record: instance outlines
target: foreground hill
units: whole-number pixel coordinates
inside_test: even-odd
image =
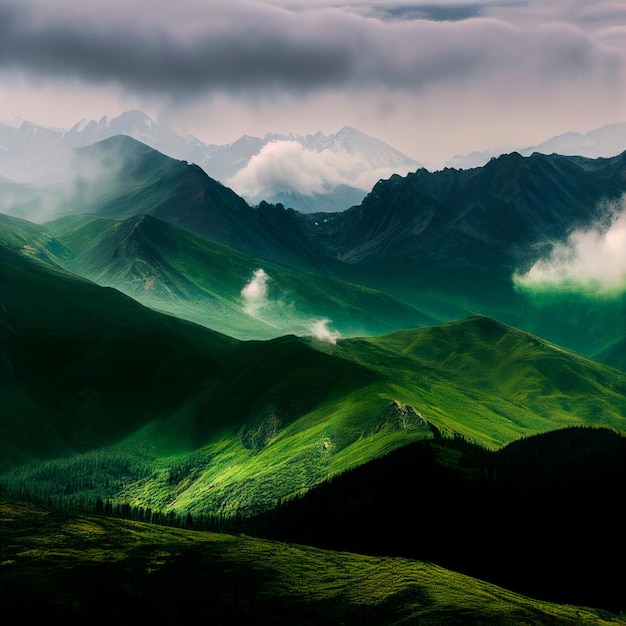
[[[4,615],[9,618],[58,618],[69,624],[142,623],[164,624],[201,620],[216,624],[294,624],[363,623],[379,625],[406,624],[533,624],[601,626],[624,624],[617,616],[592,609],[541,602],[423,562],[334,552],[238,536],[220,535],[91,516],[62,516],[3,501],[0,505],[0,556],[3,572],[0,594]]]
[[[622,580],[614,574],[626,556],[623,543],[614,539],[621,535],[621,495],[626,487],[626,437],[608,429],[568,428],[518,440],[492,452],[461,439],[437,439],[413,443],[334,478],[249,525],[264,536],[337,550],[424,559],[543,600],[596,606],[619,613],[626,609]]]

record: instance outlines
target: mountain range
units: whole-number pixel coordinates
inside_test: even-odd
[[[328,135],[320,132],[311,135],[268,133],[264,137],[243,136],[229,144],[210,144],[190,135],[180,134],[138,110],[130,110],[111,118],[105,116],[98,120],[83,119],[70,128],[48,128],[23,120],[0,124],[0,176],[19,181],[63,175],[58,154],[69,149],[89,145],[117,135],[129,136],[171,157],[199,165],[210,176],[230,187],[252,204],[265,200],[270,203],[280,203],[304,213],[340,211],[358,204],[377,181],[395,174],[404,175],[423,166],[418,160],[404,154],[378,139],[348,126]],[[626,122],[607,125],[584,133],[570,132],[549,138],[533,146],[515,146],[455,156],[447,161],[443,167],[457,169],[469,169],[483,166],[504,153],[517,152],[526,157],[535,152],[592,158],[613,157],[626,149]]]
[[[12,202],[9,213],[39,223],[84,213],[120,221],[146,214],[243,255],[227,299],[241,306],[241,291],[259,269],[271,277],[277,266],[308,274],[310,286],[325,277],[342,289],[352,289],[353,302],[342,311],[311,290],[305,310],[289,315],[285,306],[265,306],[266,322],[288,332],[303,327],[298,318],[328,319],[342,324],[342,334],[370,334],[405,327],[410,309],[418,326],[427,320],[449,321],[475,313],[491,316],[593,358],[624,338],[624,291],[618,286],[596,284],[612,261],[600,265],[598,278],[572,275],[565,281],[526,279],[529,271],[550,263],[565,272],[557,257],[565,250],[573,260],[579,252],[576,243],[587,232],[583,254],[602,255],[612,223],[623,213],[625,154],[600,159],[534,154],[527,158],[515,153],[500,156],[481,168],[430,172],[422,168],[406,176],[395,175],[376,184],[360,205],[337,213],[306,214],[265,202],[253,207],[230,189],[212,179],[200,167],[172,159],[127,136],[117,136],[74,151],[75,177],[70,185],[36,188],[6,184],[20,200]],[[97,233],[94,225],[92,239],[74,240],[75,272],[139,294],[150,279],[169,282],[172,278],[148,273],[124,286],[106,267],[110,259],[86,259],[103,248],[90,249]],[[268,281],[262,289],[279,289],[272,299],[299,308],[307,290],[292,290],[294,273],[287,281]],[[400,315],[391,325],[382,321],[373,300],[367,307],[375,318],[367,324],[363,288],[379,292],[379,305],[388,300]],[[162,310],[179,311],[183,294],[163,289],[155,304]],[[143,240],[142,255],[163,255],[162,236],[154,228],[155,241]],[[197,289],[186,287],[185,305],[201,306]],[[138,259],[134,271],[147,267],[134,248],[129,253]],[[189,257],[177,271],[189,279]],[[245,328],[239,335],[231,324],[228,331],[243,338],[251,336]],[[200,322],[201,314],[189,311],[185,317]],[[155,290],[144,289],[142,296],[147,303]],[[277,324],[277,316],[293,320]]]
[[[34,182],[38,180],[63,179],[67,160],[71,159],[72,149],[87,146],[118,135],[129,136],[171,157],[198,165],[211,177],[224,183],[253,205],[264,200],[273,203],[283,203],[302,212],[339,210],[359,203],[374,183],[395,173],[407,173],[420,166],[418,161],[396,150],[380,140],[347,126],[328,136],[320,132],[310,135],[268,133],[263,138],[243,136],[232,143],[223,145],[207,144],[192,136],[181,135],[158,123],[141,111],[132,110],[110,119],[106,116],[98,121],[82,120],[69,129],[44,128],[25,120],[18,125],[0,124],[0,175],[13,180]]]
[[[591,158],[611,157],[623,152],[626,146],[626,122],[617,122],[619,123],[608,124],[584,133],[570,131],[547,139],[533,146],[511,146],[497,150],[478,151],[465,155],[458,155],[446,162],[446,167],[457,168],[472,168],[484,166],[490,159],[515,150],[524,156],[529,156],[535,152],[546,154],[558,154],[570,156],[580,156]]]
[[[263,200],[253,205],[194,163],[178,160],[124,134],[80,146],[66,145],[56,163],[72,176],[26,183],[3,178],[3,213],[0,217],[0,500],[25,500],[65,514],[90,511],[146,522],[265,537],[292,564],[294,541],[341,552],[356,551],[396,559],[422,559],[531,596],[537,623],[551,623],[539,601],[599,607],[610,624],[626,606],[610,574],[623,556],[619,549],[597,548],[594,540],[604,529],[613,541],[620,529],[599,522],[598,509],[615,518],[625,475],[621,454],[626,426],[626,376],[624,365],[626,291],[623,273],[602,262],[591,277],[574,272],[591,251],[604,259],[606,241],[619,241],[626,179],[626,152],[605,158],[534,153],[501,155],[481,167],[430,172],[423,168],[376,182],[359,204],[340,211],[307,213]],[[323,149],[338,138],[309,137],[310,150]],[[372,623],[397,623],[365,603]],[[463,621],[463,603],[449,595],[451,616]],[[17,562],[16,577],[28,575],[23,562],[7,552],[3,562]],[[39,583],[27,586],[30,597],[46,606]],[[94,605],[83,595],[76,612],[86,616]],[[247,582],[223,593],[255,593]],[[582,620],[596,624],[603,616],[589,611]],[[509,624],[520,618],[507,604]],[[571,522],[577,514],[589,534]],[[270,550],[260,539],[251,550]],[[439,604],[433,623],[446,614]],[[320,563],[334,557],[316,553]]]

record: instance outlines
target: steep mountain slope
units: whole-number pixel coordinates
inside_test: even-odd
[[[207,241],[150,216],[143,215],[119,221],[90,216],[72,216],[45,225],[73,254],[67,265],[77,273],[104,286],[112,286],[145,304],[241,339],[268,338],[286,334],[313,335],[316,324],[338,335],[379,334],[401,328],[434,324],[436,320],[383,293],[327,277],[298,272],[238,253],[231,249]]]
[[[255,210],[230,189],[212,179],[197,166],[172,159],[127,136],[117,136],[75,151],[78,171],[97,172],[99,176],[95,180],[82,177],[75,186],[75,192],[64,204],[57,216],[86,213],[119,219],[145,214],[153,216],[183,228],[210,241],[223,244],[259,258],[287,264],[296,267],[325,271],[326,262],[311,246],[300,229],[296,214],[279,206],[264,205]]]
[[[376,260],[410,260],[435,275],[462,264],[484,271],[493,268],[506,273],[522,269],[541,254],[535,247],[562,238],[574,228],[588,225],[602,215],[601,201],[617,199],[625,190],[626,153],[611,159],[593,160],[538,154],[525,158],[514,152],[492,161],[485,167],[472,170],[447,170],[431,173],[423,169],[404,177],[396,176],[378,183],[360,206],[328,218],[310,230],[327,253],[350,263],[370,263]]]
[[[0,336],[5,362],[2,390],[4,436],[2,441],[3,465],[32,455],[45,457],[102,446],[128,434],[159,415],[176,412],[194,390],[207,384],[218,375],[221,357],[234,340],[206,331],[201,333],[192,325],[153,313],[116,291],[101,288],[0,246],[1,269],[0,274]]]
[[[600,352],[593,357],[600,362],[622,370],[626,372],[626,336],[616,341]]]
[[[396,176],[377,184],[361,205],[337,214],[309,217],[309,234],[324,253],[351,265],[342,269],[352,280],[375,287],[385,285],[385,290],[441,319],[455,319],[474,312],[492,316],[590,355],[623,335],[624,324],[623,309],[617,297],[611,303],[604,297],[584,299],[582,309],[591,313],[573,320],[567,304],[570,293],[559,300],[548,293],[538,295],[520,290],[513,277],[526,271],[539,259],[547,257],[557,242],[564,243],[572,232],[607,222],[626,188],[626,153],[608,160],[535,154],[528,158],[515,153],[497,158],[481,169],[433,172],[420,170],[405,177]],[[595,332],[593,319],[604,319]]]

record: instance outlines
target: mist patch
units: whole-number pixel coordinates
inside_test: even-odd
[[[294,334],[300,336],[313,336],[319,340],[333,344],[342,336],[340,332],[329,328],[333,321],[326,317],[317,318],[301,314],[298,310],[295,301],[291,301],[278,297],[273,297],[270,293],[270,284],[274,281],[263,268],[257,268],[250,279],[241,291],[244,312],[271,325],[287,334]]]
[[[552,291],[550,290],[585,292],[592,294],[603,295],[626,292],[626,201],[623,196],[620,202],[611,207],[612,215],[608,222],[599,223],[586,230],[574,231],[565,243],[556,244],[547,258],[538,260],[526,273],[516,273],[513,277],[514,283],[517,287],[531,291]]]

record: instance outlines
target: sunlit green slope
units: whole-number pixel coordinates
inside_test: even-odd
[[[338,343],[337,353],[381,373],[387,379],[388,393],[394,393],[400,401],[413,403],[426,417],[440,428],[448,428],[489,446],[498,446],[527,434],[573,425],[605,425],[623,432],[626,426],[626,378],[623,373],[563,350],[539,338],[488,318],[474,317],[462,321],[415,330],[401,331],[377,338],[344,340]]]
[[[372,338],[340,340],[335,344],[287,336],[268,341],[242,342],[146,308],[120,293],[68,275],[0,245],[0,401],[2,405],[2,459],[5,469],[22,464],[1,479],[3,484],[27,493],[63,498],[106,497],[163,510],[188,511],[250,511],[266,508],[333,475],[415,440],[456,433],[493,448],[526,435],[572,425],[602,425],[626,431],[626,375],[554,347],[533,336],[483,317]]]
[[[222,535],[91,516],[64,517],[9,503],[0,503],[0,557],[3,574],[0,595],[4,616],[11,618],[60,618],[67,624],[142,623],[160,624],[204,622],[214,624],[265,624],[270,625],[356,623],[377,625],[424,624],[570,625],[593,626],[623,625],[625,621],[612,614],[588,608],[540,602],[496,586],[421,561],[363,556],[344,552],[333,552],[239,536]]]

